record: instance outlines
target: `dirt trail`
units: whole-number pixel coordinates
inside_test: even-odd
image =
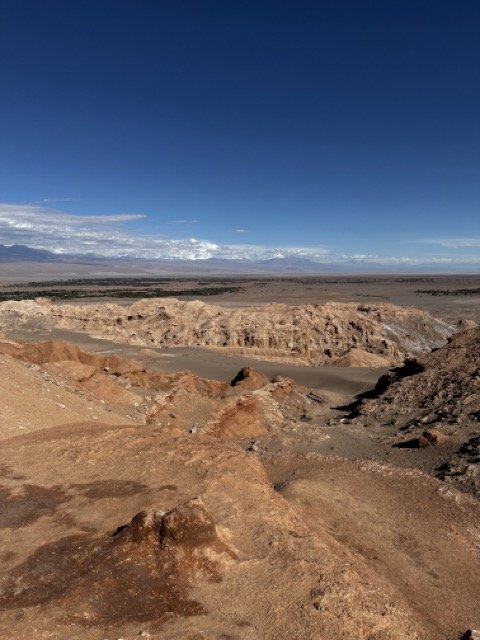
[[[480,504],[467,496],[460,496],[440,483],[415,471],[398,469],[372,462],[356,462],[333,458],[293,457],[286,455],[278,459],[271,459],[267,468],[281,495],[298,511],[309,527],[320,534],[329,533],[338,542],[366,561],[376,572],[393,585],[396,593],[401,594],[425,625],[424,638],[457,640],[464,631],[466,619],[474,628],[480,625]]]

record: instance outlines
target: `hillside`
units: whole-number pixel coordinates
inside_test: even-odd
[[[356,422],[373,423],[385,425],[385,438],[391,440],[394,446],[413,451],[412,455],[424,456],[431,455],[429,451],[413,453],[416,449],[436,449],[436,473],[441,477],[480,493],[480,436],[479,431],[480,409],[480,328],[476,327],[462,332],[455,336],[444,346],[429,354],[421,356],[382,376],[373,391],[363,395],[350,407],[350,417],[354,417]]]
[[[205,380],[186,372],[169,375],[147,371],[138,363],[106,355],[91,355],[67,343],[22,344],[2,339],[0,343],[0,391],[4,414],[1,426],[2,456],[0,500],[0,636],[20,640],[39,638],[98,640],[104,638],[235,638],[348,640],[359,635],[377,640],[453,640],[473,625],[480,626],[479,503],[422,473],[371,462],[294,452],[296,439],[322,437],[318,427],[329,411],[328,402],[310,389],[298,387],[286,378],[271,380],[251,369],[242,370],[231,383]]]

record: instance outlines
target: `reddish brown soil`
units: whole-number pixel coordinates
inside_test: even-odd
[[[288,639],[455,640],[470,627],[480,627],[480,508],[477,500],[419,472],[377,463],[293,451],[329,440],[327,424],[333,395],[296,386],[287,380],[266,381],[252,371],[253,388],[244,389],[182,373],[171,376],[150,373],[126,362],[91,358],[65,346],[26,348],[5,343],[0,348],[1,453],[0,489],[0,637],[15,640],[47,639],[112,640],[145,637],[160,639]],[[130,394],[139,398],[138,404],[126,402]],[[93,379],[99,382],[92,388],[84,385]],[[249,446],[257,430],[259,442]]]

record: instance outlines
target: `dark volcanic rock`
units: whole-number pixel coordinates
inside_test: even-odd
[[[476,439],[480,437],[478,422],[480,411],[480,328],[474,327],[456,335],[444,346],[382,376],[374,390],[358,397],[355,403],[346,408],[351,417],[363,416],[378,424],[395,424],[400,433],[408,432],[410,439],[396,444],[401,448],[420,448],[449,442],[450,460],[443,460],[438,475],[474,492],[480,492],[480,474],[476,470],[479,461],[474,453]],[[431,425],[428,430],[423,430],[426,424]],[[441,425],[440,429],[432,425]]]

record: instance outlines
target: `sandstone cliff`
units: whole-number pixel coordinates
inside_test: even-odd
[[[269,360],[280,360],[313,365],[354,363],[363,366],[372,366],[367,354],[360,358],[354,355],[360,353],[377,355],[384,359],[376,362],[398,364],[408,355],[424,353],[443,344],[454,333],[455,328],[421,310],[384,304],[376,305],[328,303],[321,305],[300,305],[268,304],[263,306],[239,308],[221,307],[198,301],[183,301],[169,299],[141,300],[127,307],[114,304],[83,305],[58,305],[43,299],[35,301],[7,302],[0,304],[0,327],[33,323],[46,327],[59,327],[83,331],[93,336],[142,346],[169,347],[189,346],[214,348],[233,354],[244,354]]]

